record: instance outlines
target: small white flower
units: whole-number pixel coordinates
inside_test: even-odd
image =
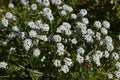
[[[102,28],[100,27],[102,26],[100,21],[95,21],[94,23],[94,27],[98,28]]]
[[[1,22],[4,27],[8,27],[8,26],[9,23],[7,19],[3,18]]]
[[[42,4],[45,6],[49,6],[50,4],[49,0],[42,0]]]
[[[12,19],[13,15],[11,12],[7,12],[5,15],[6,18],[8,19]]]
[[[82,18],[82,23],[87,24],[85,25],[89,24],[89,22],[88,18]]]
[[[49,31],[49,25],[47,24],[43,24],[41,28],[42,31]]]
[[[87,34],[85,35],[83,35],[83,37],[87,42],[91,42],[92,44],[93,40],[92,36],[91,36]]]
[[[120,62],[116,62],[115,66],[116,66],[117,69],[120,69]]]
[[[105,51],[104,54],[105,58],[109,58],[109,54],[110,55],[108,51]]]
[[[33,50],[33,56],[38,57],[40,55],[41,51],[37,48]]]
[[[96,36],[95,36],[97,40],[99,40],[100,42],[101,38],[101,33],[97,32],[96,31]]]
[[[10,8],[14,8],[14,4],[13,3],[9,3],[8,6]]]
[[[36,2],[41,3],[43,1],[41,0],[36,0]]]
[[[112,43],[106,43],[106,48],[108,51],[112,51],[114,48],[114,47]]]
[[[28,21],[28,26],[33,29],[36,29],[36,26],[34,22],[30,21],[29,23]]]
[[[71,19],[76,19],[77,17],[77,15],[73,13],[71,15]]]
[[[120,79],[120,70],[116,71],[114,73],[116,78]]]
[[[23,40],[25,37],[25,32],[21,32],[21,33],[20,35]]]
[[[29,34],[30,38],[34,38],[37,37],[37,32],[35,30],[31,30],[30,32],[29,30]]]
[[[113,79],[113,74],[109,73],[107,74],[108,78],[109,79]]]
[[[64,72],[65,73],[69,72],[69,69],[67,65],[63,65],[63,67],[62,65],[60,70]]]
[[[29,3],[27,0],[21,0],[21,4],[26,5]]]
[[[113,52],[111,56],[112,59],[117,61],[119,58],[119,57],[118,53],[114,52]]]
[[[55,67],[60,67],[61,65],[61,61],[57,59],[56,59],[53,64],[54,64]]]
[[[70,12],[73,12],[73,8],[72,7],[65,4],[63,5],[62,6],[63,10]]]
[[[87,15],[87,10],[85,9],[81,9],[80,12],[80,16],[83,17]]]
[[[8,64],[5,62],[0,62],[0,68],[6,68]]]
[[[101,28],[101,32],[103,35],[107,35],[108,31],[104,28]]]
[[[83,55],[85,51],[82,47],[80,47],[77,49],[77,53]]]
[[[107,21],[103,21],[102,24],[104,28],[109,29],[110,27],[110,23]]]
[[[65,10],[62,10],[61,13],[62,16],[66,16],[67,14]]]
[[[61,38],[62,39],[60,35],[54,35],[53,37],[53,41],[57,42],[61,42]]]
[[[83,63],[84,59],[80,54],[77,54],[76,62],[77,60],[79,63]]]
[[[77,44],[77,42],[76,38],[72,38],[74,39],[71,39],[72,44]]]
[[[60,0],[51,0],[51,3],[55,5],[61,5],[62,3],[62,1]]]
[[[72,34],[71,30],[65,30],[65,35],[70,36]]]
[[[65,65],[70,66],[72,65],[72,60],[70,58],[66,58],[64,59]]]
[[[46,35],[38,35],[38,38],[43,41],[45,42],[49,40],[48,39]]]
[[[25,39],[23,42],[23,46],[27,52],[32,46],[33,46],[32,41],[31,39]]]
[[[37,5],[36,4],[32,4],[31,7],[31,8],[33,11],[37,10]]]
[[[18,26],[12,26],[12,30],[18,32],[19,32],[19,30]]]

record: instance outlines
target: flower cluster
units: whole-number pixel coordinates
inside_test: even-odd
[[[102,67],[102,65],[106,65],[108,61],[111,61],[116,62],[114,71],[116,69],[119,69],[113,72],[106,69],[106,73],[108,77],[108,79],[113,79],[114,77],[118,79],[120,79],[120,68],[119,55],[117,49],[116,51],[116,46],[114,46],[115,42],[109,33],[110,23],[106,20],[102,22],[102,21],[97,20],[92,23],[94,24],[90,24],[90,20],[86,17],[88,13],[86,9],[81,9],[80,8],[79,13],[75,12],[73,8],[69,5],[65,4],[60,0],[36,0],[34,3],[27,0],[20,0],[20,3],[22,6],[29,14],[24,13],[24,11],[20,14],[11,11],[13,10],[14,11],[16,6],[12,3],[8,4],[9,11],[5,11],[5,13],[1,12],[4,15],[1,19],[1,29],[0,31],[4,32],[7,36],[4,37],[4,39],[0,39],[0,42],[5,45],[7,45],[9,49],[5,51],[10,55],[21,56],[20,58],[21,60],[21,57],[26,59],[27,58],[22,56],[27,56],[31,57],[31,60],[27,62],[27,60],[23,66],[25,66],[24,67],[32,65],[30,68],[34,68],[39,70],[44,69],[48,69],[48,66],[52,67],[56,71],[61,73],[66,74],[75,70],[81,70],[78,66],[83,66],[84,67],[83,63],[87,62],[86,65],[87,66],[91,67],[91,70],[94,69]],[[4,62],[0,62],[0,68],[7,68],[8,65],[10,67],[12,63],[8,63]],[[45,71],[50,71],[48,70],[43,70],[43,74],[44,72]],[[77,66],[77,69],[73,69]],[[25,16],[29,16],[30,17],[25,17]],[[7,58],[9,62],[9,58]],[[94,67],[92,66],[90,65],[94,65]],[[54,6],[54,8],[51,7]],[[119,38],[120,40],[120,35]],[[15,40],[16,42],[13,41]]]

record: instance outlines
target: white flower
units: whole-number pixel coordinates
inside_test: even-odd
[[[89,22],[88,18],[82,18],[82,23],[87,24],[85,25],[89,24]]]
[[[104,28],[101,28],[101,32],[103,35],[107,35],[108,31]]]
[[[33,56],[38,57],[40,55],[41,51],[37,48],[33,50]]]
[[[61,43],[57,43],[58,50],[59,49],[64,49],[64,45]]]
[[[28,4],[28,0],[21,0],[21,4],[26,5]]]
[[[12,30],[18,32],[19,32],[19,30],[18,26],[12,26]]]
[[[63,67],[62,65],[60,70],[64,72],[65,73],[69,72],[69,69],[67,65],[63,65]]]
[[[107,74],[108,78],[109,79],[113,79],[113,74],[109,73]]]
[[[120,79],[120,70],[116,71],[114,73],[116,78]]]
[[[49,25],[47,24],[43,24],[41,28],[42,31],[49,31]]]
[[[8,64],[5,62],[0,62],[0,68],[6,68]]]
[[[114,52],[113,52],[111,56],[111,58],[117,61],[119,58],[119,57],[118,53]]]
[[[14,4],[13,3],[9,3],[8,6],[10,8],[14,8]]]
[[[65,35],[70,36],[72,34],[71,30],[65,30]]]
[[[95,36],[97,40],[99,40],[100,42],[101,38],[101,33],[97,32],[96,31],[96,36]]]
[[[103,52],[99,50],[95,51],[96,55],[100,58],[102,58],[103,54]]]
[[[108,43],[112,43],[113,42],[111,37],[109,36],[105,36],[105,42]]]
[[[64,55],[64,48],[58,48],[56,52],[59,56]]]
[[[68,31],[71,27],[71,25],[67,22],[63,22],[62,24]]]
[[[116,66],[117,69],[120,69],[120,62],[116,62],[115,66]]]
[[[80,16],[83,17],[87,15],[87,10],[85,9],[81,9],[80,12]]]
[[[82,47],[80,47],[77,49],[77,53],[83,55],[85,51]]]
[[[61,5],[62,3],[62,1],[60,0],[51,0],[51,3],[55,5]]]
[[[28,26],[30,26],[30,28],[35,29],[36,29],[36,26],[34,22],[30,21],[29,23],[28,21]]]
[[[107,21],[103,21],[102,24],[104,28],[109,29],[110,27],[110,23]]]
[[[88,34],[92,36],[94,35],[94,33],[92,29],[87,29],[87,34]]]
[[[71,15],[71,19],[76,19],[77,17],[77,15],[73,13]]]
[[[54,64],[55,67],[60,67],[61,65],[61,61],[57,59],[56,59],[53,64]]]
[[[83,38],[88,42],[93,42],[93,40],[92,36],[91,36],[87,34],[82,36],[84,37]]]
[[[95,21],[94,23],[94,27],[98,28],[102,28],[100,27],[102,26],[100,21]]]
[[[72,60],[70,58],[66,58],[64,59],[65,65],[70,66],[72,65]]]
[[[106,43],[106,48],[108,51],[112,51],[114,48],[114,47],[112,43]]]
[[[49,0],[42,0],[42,4],[45,6],[49,6],[50,4]]]
[[[73,12],[73,8],[72,7],[65,4],[63,5],[62,6],[63,10],[70,12]]]
[[[13,38],[17,35],[15,33],[11,32],[8,36],[8,38]]]
[[[47,15],[47,17],[49,21],[53,21],[54,19],[53,14],[52,16],[52,12],[51,14]]]
[[[29,34],[30,38],[34,38],[37,37],[37,32],[35,30],[31,30],[30,32],[29,30]]]
[[[41,0],[36,0],[36,2],[41,3],[43,1]]]
[[[27,52],[32,46],[33,46],[32,41],[31,39],[25,39],[23,42],[23,46]]]
[[[25,37],[25,32],[21,32],[21,33],[20,35],[23,40]]]
[[[32,4],[31,7],[31,8],[33,11],[37,10],[37,5],[36,4]]]
[[[99,57],[96,56],[98,55],[93,55],[92,57],[94,62],[95,62],[97,66],[100,66],[101,65]]]
[[[50,21],[54,20],[54,18],[52,14],[52,10],[49,8],[43,8],[43,10],[39,12],[41,13],[39,14],[43,14],[43,16],[47,17],[49,20]]]
[[[62,10],[61,13],[62,16],[66,16],[67,14],[65,10]]]
[[[62,39],[60,35],[54,35],[53,37],[53,41],[57,42],[61,42],[61,38]]]
[[[12,19],[13,15],[11,12],[7,12],[5,15],[6,18],[8,19]]]
[[[110,55],[108,51],[105,51],[104,54],[105,58],[109,58],[109,54]]]
[[[48,39],[46,35],[38,35],[38,38],[43,41],[45,42],[49,40]]]
[[[77,54],[76,62],[77,60],[79,63],[83,63],[84,59],[80,54]]]
[[[74,39],[71,39],[72,44],[77,44],[77,42],[76,38],[72,38]]]
[[[8,23],[9,24],[7,19],[3,18],[1,22],[4,27],[8,27]]]

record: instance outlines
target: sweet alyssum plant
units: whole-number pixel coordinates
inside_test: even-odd
[[[87,17],[88,13],[86,9],[82,9],[75,11],[71,6],[66,4],[60,0],[19,0],[18,3],[10,2],[7,7],[2,7],[0,11],[0,22],[1,20],[0,29],[0,57],[0,78],[3,79],[32,79],[34,80],[45,79],[72,80],[79,79],[86,80],[86,79],[90,80],[101,79],[99,80],[114,79],[120,79],[120,70],[119,53],[118,46],[115,45],[117,39],[113,39],[109,32],[110,24],[107,20],[102,21],[97,19],[92,23]]]

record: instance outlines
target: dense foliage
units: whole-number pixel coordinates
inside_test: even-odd
[[[5,2],[4,0],[0,0],[0,58],[0,80],[58,80],[105,80],[109,79],[118,80],[120,79],[120,64],[119,60],[120,50],[120,29],[119,25],[120,19],[120,8],[118,0],[10,0]]]

